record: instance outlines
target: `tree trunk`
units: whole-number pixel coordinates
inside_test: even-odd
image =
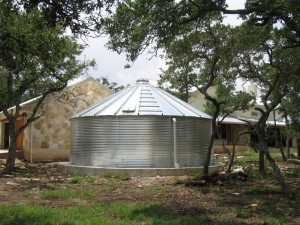
[[[259,172],[262,173],[265,171],[264,158],[264,149],[268,148],[267,147],[265,141],[265,133],[264,128],[261,124],[257,124],[256,127],[256,134],[258,139],[259,147],[258,145],[259,159]]]
[[[210,163],[212,150],[215,137],[217,130],[216,124],[217,118],[219,114],[220,110],[220,105],[215,105],[216,108],[213,116],[212,119],[211,126],[212,124],[212,131],[209,142],[207,154],[206,160],[204,166],[204,172],[203,170],[204,176],[208,176],[209,171],[209,167]]]
[[[230,173],[231,171],[231,169],[233,165],[235,155],[235,151],[236,143],[237,143],[236,141],[233,145],[231,156],[229,159],[227,172]]]
[[[204,167],[204,171],[203,172],[205,176],[208,176],[209,168],[211,157],[212,150],[215,136],[215,132],[213,131],[212,132],[212,133],[210,137],[208,148],[206,159]],[[213,130],[214,130],[214,128],[212,128]]]
[[[290,141],[290,137],[288,136],[286,140],[286,151],[287,153],[286,158],[289,159],[290,157],[290,144],[289,146]]]
[[[271,167],[272,167],[275,179],[276,179],[281,187],[283,193],[288,195],[290,198],[291,194],[290,190],[281,174],[279,167],[277,165],[274,160],[271,156],[270,153],[267,148],[264,151],[267,159]]]
[[[297,143],[296,141],[297,145],[297,157],[300,161],[300,140],[298,137],[297,139]]]
[[[14,170],[15,168],[16,150],[17,139],[16,130],[16,119],[11,120],[13,121],[9,121],[9,130],[10,142],[9,147],[8,154],[6,162],[5,170],[6,172],[10,172]]]
[[[286,162],[287,158],[284,152],[282,144],[282,132],[280,132],[280,138],[279,149],[283,159],[284,162],[285,160]]]
[[[228,167],[227,172],[230,173],[231,171],[231,169],[233,165],[235,155],[236,151],[235,149],[238,142],[241,136],[250,132],[246,131],[244,131],[240,133],[239,134],[234,143],[233,142],[233,146],[232,153],[230,159],[228,163]]]
[[[259,171],[260,173],[264,173],[265,169],[264,160],[264,155],[265,155],[263,150],[261,149],[259,149]]]
[[[10,142],[8,154],[7,158],[6,163],[5,171],[8,172],[10,172],[14,170],[15,168],[16,151],[16,137],[10,137]]]

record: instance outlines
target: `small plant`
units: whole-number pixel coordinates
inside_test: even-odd
[[[203,173],[201,172],[197,172],[199,173],[194,174],[192,179],[194,180],[198,180],[198,181],[202,179],[203,175]]]
[[[127,174],[125,174],[121,176],[121,179],[125,181],[129,180],[132,178]]]
[[[108,179],[113,178],[114,178],[114,174],[113,174],[109,172],[104,172],[103,177]]]
[[[22,194],[23,197],[29,197],[33,194],[28,190],[25,190]]]
[[[83,181],[83,177],[79,176],[75,176],[70,179],[70,183],[74,184],[81,183]]]
[[[91,176],[90,176],[86,177],[86,179],[87,183],[92,184],[96,183],[95,182],[95,177]]]
[[[184,184],[184,181],[180,179],[177,178],[175,182],[175,185],[179,185]]]

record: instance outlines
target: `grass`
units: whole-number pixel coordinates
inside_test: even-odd
[[[94,197],[94,195],[92,192],[81,190],[73,190],[67,189],[69,190],[52,190],[44,191],[40,193],[42,199],[43,198],[75,198],[90,199]]]
[[[28,197],[32,196],[32,194],[29,190],[25,190],[24,192],[23,190],[22,196],[24,197]]]
[[[244,194],[251,195],[257,195],[274,194],[282,194],[282,192],[280,190],[268,187],[253,187],[255,188],[246,189],[248,190],[244,191]]]
[[[83,177],[81,176],[73,176],[75,177],[71,177],[70,182],[71,183],[75,184],[80,183],[83,181]]]
[[[104,178],[111,179],[120,179],[126,181],[124,180],[129,180],[132,178],[127,174],[114,174],[109,172],[105,172],[103,175]]]
[[[235,165],[244,167],[252,163],[253,163],[253,164],[258,162],[258,157],[256,156],[252,156],[254,157],[237,158],[235,160],[235,162],[234,160]]]
[[[24,224],[29,225],[34,224],[45,225],[52,224],[69,225],[82,224],[91,225],[95,224],[108,225],[146,224],[187,225],[205,224],[205,217],[200,215],[196,216],[188,215],[180,215],[172,213],[165,207],[159,204],[125,203],[114,203],[112,204],[102,204],[84,205],[68,207],[53,208],[48,206],[34,205],[0,205],[0,224],[5,225]]]
[[[86,178],[86,182],[90,184],[94,184],[95,182],[95,177],[91,176],[87,176]]]
[[[152,185],[146,188],[145,191],[148,193],[154,193],[152,194],[156,193],[160,193],[166,190],[167,188],[164,186],[157,184],[153,184],[155,185]]]
[[[114,184],[110,185],[101,187],[101,190],[106,191],[110,191],[118,189],[118,185]]]

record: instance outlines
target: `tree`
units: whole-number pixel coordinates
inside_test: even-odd
[[[189,92],[192,88],[193,86],[189,84],[190,77],[188,71],[191,71],[191,68],[186,68],[186,72],[182,71],[177,71],[174,67],[173,69],[161,70],[162,72],[159,76],[161,77],[158,81],[158,86],[173,95],[186,102],[188,102],[188,99],[190,95]],[[172,62],[170,66],[171,68],[172,66]],[[185,66],[188,67],[190,66]]]
[[[54,28],[49,27],[42,14],[37,10],[33,10],[29,13],[1,2],[0,7],[0,87],[0,111],[3,111],[9,123],[9,129],[10,143],[6,166],[6,171],[12,171],[14,167],[16,151],[16,140],[19,134],[32,122],[38,119],[42,115],[37,113],[39,109],[46,97],[55,92],[61,91],[67,85],[68,81],[80,75],[84,70],[93,64],[93,62],[80,63],[76,57],[81,53],[83,46],[77,44],[74,38],[63,35],[63,30],[59,27]],[[39,96],[31,115],[28,116],[25,124],[16,130],[16,122],[20,115],[22,109],[21,102],[27,99],[31,98]]]
[[[103,24],[105,26],[104,31],[110,36],[109,47],[113,50],[119,52],[126,52],[128,61],[134,61],[145,49],[155,54],[159,48],[166,48],[172,40],[177,38],[186,33],[187,26],[193,26],[203,24],[213,15],[228,15],[232,14],[241,15],[245,22],[251,25],[263,27],[270,26],[277,26],[278,32],[284,39],[281,45],[287,47],[300,47],[300,8],[298,0],[289,0],[285,1],[279,0],[246,0],[244,9],[230,10],[225,0],[216,1],[206,0],[192,1],[182,0],[178,1],[172,0],[164,1],[142,0],[129,0],[125,1],[115,1],[114,10],[109,18],[105,18]]]
[[[122,85],[117,84],[119,83],[114,82],[110,82],[108,77],[104,77],[102,76],[96,79],[96,80],[100,82],[101,84],[105,86],[111,90],[115,93],[124,89],[124,86]]]
[[[271,31],[267,29],[258,27],[241,26],[238,30],[236,39],[242,44],[238,48],[240,52],[236,58],[236,68],[238,72],[244,79],[257,83],[262,88],[262,93],[260,97],[263,107],[256,107],[255,109],[260,112],[260,117],[255,126],[255,130],[258,140],[256,147],[259,153],[259,169],[262,173],[264,170],[264,155],[266,157],[273,170],[275,178],[276,178],[285,193],[290,193],[288,188],[281,175],[280,170],[271,156],[266,144],[267,136],[267,123],[268,118],[273,111],[282,101],[284,97],[290,93],[290,89],[294,83],[299,83],[299,64],[297,63],[299,59],[299,48],[282,48],[281,44],[283,40],[281,36],[274,30],[270,27]]]
[[[39,10],[42,17],[49,27],[55,28],[55,27],[59,26],[63,29],[69,28],[72,32],[74,34],[82,36],[98,36],[100,33],[103,20],[105,16],[111,12],[111,6],[116,1],[112,0],[66,0],[62,1],[54,0],[51,1],[47,0],[14,0],[12,1],[7,1],[11,8],[20,8],[24,10],[29,13],[35,10]]]
[[[179,87],[181,83],[186,83],[190,86],[196,88],[210,103],[207,108],[207,112],[212,116],[212,131],[210,137],[204,170],[204,174],[208,176],[208,170],[210,163],[213,144],[215,137],[218,132],[219,125],[218,116],[222,113],[225,117],[236,110],[246,110],[253,98],[250,94],[243,92],[235,92],[235,81],[238,75],[230,70],[230,63],[233,56],[230,50],[233,46],[232,38],[233,32],[231,28],[223,25],[215,18],[210,25],[203,27],[198,27],[190,31],[189,35],[185,35],[180,39],[172,42],[166,52],[169,66],[165,73],[169,77],[171,82],[175,83],[179,81]],[[209,93],[208,89],[214,87],[216,91],[214,94]]]

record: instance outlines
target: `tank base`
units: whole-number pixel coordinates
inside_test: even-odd
[[[120,168],[104,167],[82,166],[72,165],[65,163],[58,163],[58,168],[60,172],[66,175],[94,176],[100,177],[108,173],[113,174],[127,175],[131,177],[146,177],[167,176],[177,176],[192,175],[203,172],[203,167],[195,167],[173,168]],[[215,173],[220,171],[223,169],[223,165],[219,164],[209,166],[209,174]]]

